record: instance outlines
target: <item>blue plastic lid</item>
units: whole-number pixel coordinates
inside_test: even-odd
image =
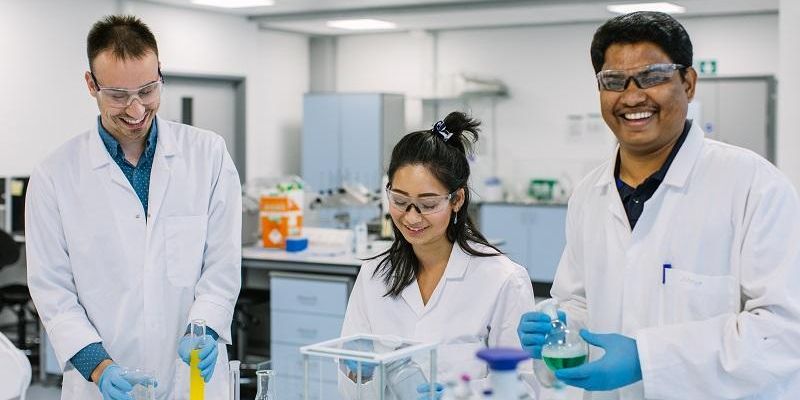
[[[302,238],[286,238],[286,252],[298,252],[304,250],[308,247],[308,239],[304,237]]]
[[[515,370],[518,363],[528,359],[529,354],[519,349],[511,348],[496,347],[483,349],[477,352],[477,357],[487,362],[491,370],[498,371],[504,371]]]

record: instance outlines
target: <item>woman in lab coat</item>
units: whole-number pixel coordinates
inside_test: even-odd
[[[453,112],[431,129],[408,134],[394,147],[388,172],[389,182],[386,189],[395,237],[392,247],[363,264],[351,294],[342,330],[342,337],[357,334],[394,335],[419,341],[439,343],[437,377],[439,382],[454,380],[463,373],[480,383],[487,375],[487,367],[474,356],[480,348],[500,346],[521,348],[515,328],[522,314],[534,306],[533,290],[527,270],[514,263],[488,242],[474,226],[467,213],[470,197],[468,183],[470,171],[467,156],[477,138],[479,122],[459,112]],[[346,398],[355,397],[354,373],[343,365],[339,388]],[[428,364],[423,362],[421,366],[427,372]]]

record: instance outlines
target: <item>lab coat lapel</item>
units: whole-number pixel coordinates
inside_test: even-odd
[[[158,214],[164,199],[171,175],[171,170],[170,165],[171,159],[176,153],[176,147],[174,133],[166,124],[161,123],[161,118],[157,118],[158,128],[158,139],[151,173],[149,195],[149,210],[150,218],[155,218]]]
[[[595,184],[595,189],[603,191],[603,195],[607,201],[607,209],[615,219],[617,223],[622,225],[630,231],[630,224],[617,191],[614,173],[619,146],[616,147],[610,159],[607,163],[602,174]]]
[[[416,279],[404,289],[401,294],[403,299],[411,309],[415,313],[417,317],[421,316],[424,310],[424,304],[423,304],[419,287],[417,280]]]
[[[424,307],[423,311],[423,315],[428,312],[436,308],[437,303],[440,301],[446,288],[450,281],[457,280],[463,280],[467,270],[468,265],[471,259],[470,255],[463,250],[457,243],[454,243],[444,274],[438,283],[428,302]]]
[[[101,173],[106,173],[111,181],[135,195],[135,192],[127,179],[124,175],[120,168],[114,168],[116,165],[108,152],[95,124],[92,129],[92,134],[89,138],[89,148],[90,160],[92,169],[96,170]],[[105,167],[105,170],[101,171],[99,170]]]

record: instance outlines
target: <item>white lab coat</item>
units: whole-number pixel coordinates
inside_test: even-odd
[[[157,399],[188,398],[188,367],[177,358],[177,345],[191,319],[201,318],[220,335],[219,356],[212,381],[206,385],[206,398],[223,399],[227,392],[227,360],[225,345],[230,343],[230,327],[234,305],[240,288],[241,248],[241,191],[238,175],[221,137],[213,133],[158,118],[158,138],[152,169],[149,194],[149,217],[145,219],[142,206],[132,187],[103,144],[96,127],[64,144],[34,170],[27,193],[26,214],[26,232],[28,283],[33,299],[64,373],[62,399],[85,400],[102,398],[95,384],[85,380],[67,361],[89,343],[101,341],[115,362],[125,367],[143,368],[155,371],[158,379]]]
[[[704,138],[702,130],[694,124],[659,188],[648,202],[632,233],[613,176],[616,155],[585,178],[570,199],[567,221],[567,244],[556,275],[552,295],[566,303],[568,320],[602,333],[620,333],[636,339],[644,380],[616,391],[587,393],[591,399],[797,399],[800,394],[800,203],[790,183],[773,165],[750,151]],[[598,351],[593,351],[590,358],[598,359]]]
[[[386,286],[380,275],[372,277],[379,260],[368,260],[361,268],[350,296],[342,330],[342,337],[357,334],[394,335],[418,341],[439,343],[437,350],[437,381],[455,380],[465,372],[481,387],[487,376],[486,364],[474,356],[481,348],[498,346],[522,348],[516,330],[522,314],[533,309],[534,303],[533,290],[528,272],[505,256],[479,257],[470,255],[455,243],[444,273],[427,304],[423,305],[420,289],[415,279],[397,298],[385,297]],[[355,383],[340,373],[340,391],[346,399],[355,399]],[[473,247],[487,253],[495,251],[490,248],[474,243]],[[427,377],[430,369],[430,362],[420,362]],[[520,367],[528,371],[532,370],[531,362],[523,362]]]

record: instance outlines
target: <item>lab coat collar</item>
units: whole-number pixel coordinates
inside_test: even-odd
[[[416,279],[402,291],[401,295],[406,302],[419,317],[425,312],[426,308],[429,309],[435,305],[439,298],[447,280],[463,279],[466,274],[468,267],[472,257],[461,248],[456,241],[453,246],[444,274],[431,296],[427,305],[423,304],[419,287]]]
[[[690,130],[683,144],[676,155],[664,179],[663,184],[676,187],[683,187],[686,183],[690,173],[699,155],[703,145],[704,134],[702,130],[696,123],[692,122]],[[615,178],[614,173],[619,146],[617,145],[611,157],[604,167],[603,171],[595,184],[596,187],[603,187],[609,185],[615,184]]]
[[[90,130],[89,147],[91,166],[94,170],[108,164],[112,161],[111,157],[100,135],[98,128],[98,124],[95,122]],[[155,165],[155,158],[162,157],[168,157],[177,154],[175,139],[169,126],[166,125],[162,118],[154,118],[159,132],[154,159]]]

